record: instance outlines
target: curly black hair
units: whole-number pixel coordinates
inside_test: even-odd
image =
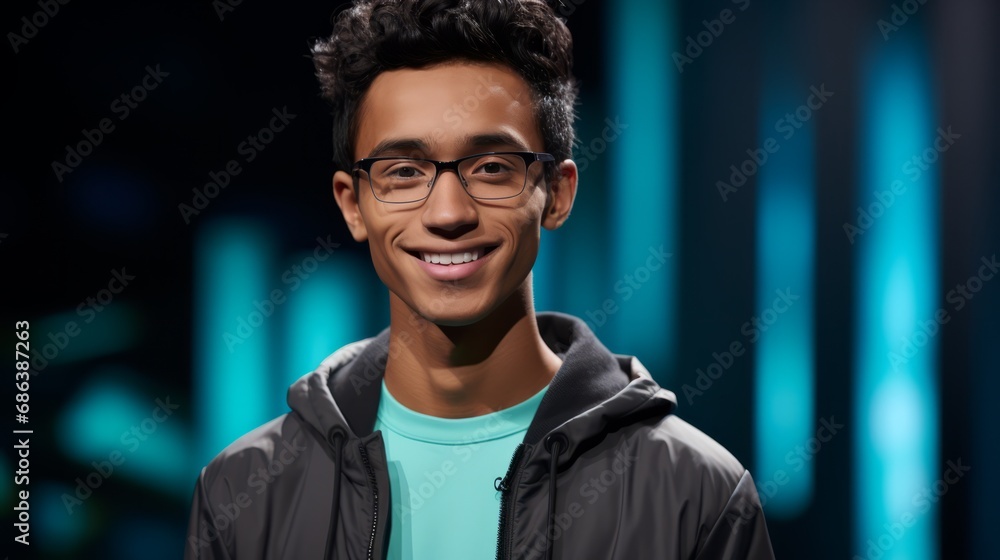
[[[334,162],[343,170],[349,170],[354,160],[358,109],[371,83],[381,72],[403,68],[421,68],[456,60],[505,65],[517,72],[528,84],[534,96],[534,111],[546,150],[558,161],[570,158],[575,139],[573,124],[578,85],[572,74],[572,38],[566,25],[543,0],[359,0],[336,16],[332,36],[315,41],[312,54],[323,97],[333,105]]]

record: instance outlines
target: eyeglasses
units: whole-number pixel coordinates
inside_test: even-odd
[[[361,159],[353,165],[352,172],[363,171],[367,174],[373,195],[381,202],[395,204],[418,202],[427,198],[441,172],[448,170],[455,171],[467,193],[474,199],[493,200],[512,198],[521,194],[527,182],[528,169],[535,161],[554,162],[554,157],[547,153],[525,152],[487,152],[468,156],[448,162],[402,157],[378,157]]]

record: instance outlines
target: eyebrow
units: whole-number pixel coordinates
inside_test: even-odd
[[[529,148],[520,140],[508,133],[504,132],[491,133],[476,135],[468,135],[461,139],[462,144],[479,148],[483,147],[498,146],[496,145],[516,148],[525,152]]]
[[[391,138],[379,142],[367,157],[378,157],[388,154],[392,154],[420,152],[426,154],[430,151],[428,143],[418,138]],[[459,140],[462,145],[477,148],[482,148],[500,146],[514,148],[524,151],[528,149],[524,143],[511,134],[504,132],[468,135]]]
[[[423,140],[412,138],[402,138],[398,139],[387,139],[377,144],[367,157],[378,157],[390,152],[401,153],[411,153],[415,151],[426,153],[429,150],[427,145]]]

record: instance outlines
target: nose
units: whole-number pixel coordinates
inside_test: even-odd
[[[460,234],[475,228],[478,223],[478,209],[475,201],[466,191],[456,171],[452,170],[442,170],[437,177],[423,207],[422,222],[426,228],[454,234]]]

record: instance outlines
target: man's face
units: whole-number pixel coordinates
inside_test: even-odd
[[[551,194],[545,188],[543,163],[537,161],[528,167],[527,184],[519,196],[501,200],[475,200],[467,194],[455,172],[442,171],[425,201],[389,205],[374,198],[366,173],[359,173],[358,190],[353,191],[351,175],[339,171],[334,178],[334,193],[356,241],[368,241],[375,269],[392,294],[420,316],[442,325],[466,325],[483,319],[515,294],[530,297],[530,272],[537,255],[541,227],[557,228],[568,214],[576,188],[576,167],[569,161],[560,164],[561,178],[553,183]],[[405,69],[382,73],[373,82],[362,103],[355,147],[355,157],[398,156],[447,161],[478,153],[500,151],[544,151],[542,138],[532,110],[532,96],[528,85],[519,75],[503,66],[453,62],[424,69]],[[469,253],[478,259],[460,264],[427,263],[426,259],[449,261],[450,255]]]

